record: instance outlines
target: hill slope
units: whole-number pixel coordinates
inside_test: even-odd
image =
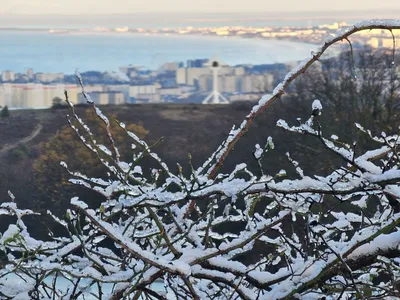
[[[101,108],[106,116],[116,115],[119,120],[125,123],[141,123],[148,132],[146,140],[150,145],[163,136],[165,140],[154,149],[173,169],[180,163],[184,168],[188,166],[188,153],[191,153],[193,165],[197,168],[204,162],[227,136],[233,125],[239,126],[253,105],[245,102],[240,104],[217,106],[193,105],[148,105],[106,106]],[[0,152],[6,152],[0,159],[0,201],[4,201],[8,198],[7,191],[11,190],[17,197],[17,201],[27,207],[32,207],[32,199],[47,196],[38,194],[35,184],[35,173],[32,166],[40,154],[39,144],[50,139],[67,124],[66,117],[67,109],[47,110],[11,111],[11,117],[0,124]],[[269,135],[273,136],[277,149],[265,158],[265,166],[270,174],[286,167],[290,168],[285,153],[291,149],[295,159],[299,159],[313,170],[324,167],[313,162],[317,147],[315,142],[305,137],[301,139],[285,132],[275,126],[277,119],[286,118],[289,122],[294,120],[298,115],[306,119],[309,114],[308,104],[304,109],[277,101],[269,110],[261,114],[232,152],[226,161],[224,167],[226,171],[232,170],[234,165],[244,162],[257,172],[258,165],[252,154],[256,143],[264,145]],[[85,116],[85,111],[89,107],[77,107],[76,110],[79,116]],[[70,199],[63,199],[63,204],[68,205]],[[36,133],[32,139],[26,140],[32,133]],[[34,129],[42,127],[39,133]],[[71,151],[71,156],[77,155]],[[53,174],[48,174],[50,179]]]

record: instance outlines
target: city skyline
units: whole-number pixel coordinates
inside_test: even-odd
[[[161,0],[135,1],[116,0],[112,1],[98,0],[88,0],[84,1],[74,0],[60,0],[56,1],[42,0],[16,0],[4,3],[0,7],[0,14],[6,15],[23,14],[60,14],[64,15],[107,14],[161,13],[221,13],[284,12],[297,12],[336,11],[360,11],[373,10],[380,12],[383,10],[400,9],[400,3],[396,0],[387,0],[383,2],[377,2],[373,0],[357,0],[353,1],[339,0],[332,2],[325,2],[314,0],[307,1],[287,0],[284,5],[279,2],[272,2],[260,0],[237,1],[225,0],[204,0],[195,2],[184,0],[169,0],[168,2]]]

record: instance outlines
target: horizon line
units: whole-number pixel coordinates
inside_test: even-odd
[[[118,12],[110,13],[85,13],[81,14],[75,13],[31,13],[23,12],[19,13],[11,12],[0,12],[0,15],[4,17],[5,16],[74,16],[72,17],[81,16],[120,16],[143,15],[152,15],[150,14],[158,15],[162,14],[163,15],[186,14],[193,16],[194,15],[202,15],[206,14],[211,15],[223,15],[240,14],[249,15],[274,14],[278,14],[282,13],[287,14],[310,13],[326,13],[328,12],[333,14],[336,13],[347,13],[356,14],[368,12],[370,13],[375,12],[380,12],[393,13],[400,10],[400,8],[382,8],[378,9],[361,9],[356,11],[352,10],[339,9],[315,10],[298,10],[294,11],[274,10],[259,12],[261,11],[233,11],[223,12],[201,11],[194,12],[180,11],[141,11],[129,13]]]

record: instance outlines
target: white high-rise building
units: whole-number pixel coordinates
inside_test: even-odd
[[[5,82],[11,82],[15,80],[15,72],[7,70],[6,70],[2,72],[1,77],[2,81]]]
[[[78,91],[78,87],[74,85],[54,84],[56,85],[44,85],[40,83],[14,84],[10,83],[0,84],[0,106],[4,106],[6,105],[11,108],[48,108],[52,106],[54,98],[58,97],[64,100],[64,91],[67,90],[70,101],[75,104],[77,103]]]

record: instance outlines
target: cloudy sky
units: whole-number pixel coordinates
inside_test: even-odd
[[[400,0],[337,0],[333,1],[329,0],[285,0],[281,1],[263,0],[152,0],[0,0],[0,14],[106,14],[110,13],[117,14],[121,13],[128,14],[146,12],[189,12],[193,13],[200,12],[216,13],[233,12],[255,12],[288,11],[292,12],[301,11],[330,11],[334,10],[345,11],[354,11],[354,12],[367,10],[400,9]]]

